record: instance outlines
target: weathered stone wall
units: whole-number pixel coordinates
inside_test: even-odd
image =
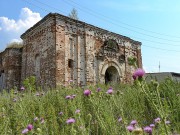
[[[78,22],[74,20],[68,19],[67,17],[59,16],[58,15],[56,26],[57,26],[56,39],[56,55],[57,53],[56,61],[57,67],[56,72],[57,70],[56,75],[57,85],[61,84],[65,84],[69,83],[70,80],[73,80],[75,84],[82,86],[86,85],[86,64],[85,59],[86,61],[85,35],[84,24]]]
[[[78,21],[56,14],[56,63],[57,67],[56,72],[56,80],[57,84],[66,84],[69,80],[73,80],[75,84],[82,86],[86,85],[90,83],[99,83],[97,82],[105,83],[105,74],[107,69],[112,66],[116,69],[119,75],[116,79],[120,82],[132,82],[132,74],[134,71],[136,69],[128,64],[128,57],[134,57],[138,60],[137,63],[138,67],[142,67],[141,50],[141,43],[133,40],[127,37],[122,36],[96,27],[82,22]],[[114,40],[117,44],[117,52],[110,51],[104,50],[104,43],[109,40]]]
[[[70,80],[73,80],[76,85],[82,86],[90,84],[103,83],[111,80],[116,82],[131,83],[132,81],[132,74],[136,68],[128,64],[128,57],[135,57],[137,60],[137,66],[142,68],[141,43],[124,36],[90,25],[80,21],[74,20],[58,14],[48,14],[47,16],[24,33],[21,37],[23,40],[23,50],[15,48],[7,49],[4,52],[0,53],[0,69],[1,73],[0,80],[0,88],[10,88],[15,85],[20,86],[20,78],[22,82],[26,78],[33,75],[36,76],[36,82],[42,86],[48,86],[53,87],[60,85],[68,84]]]
[[[4,89],[10,90],[11,88],[15,87],[19,88],[20,84],[21,76],[21,60],[22,48],[6,48],[4,52],[1,53],[0,58],[0,88],[1,90]]]
[[[89,26],[86,30],[86,56],[87,68],[86,66],[87,72],[86,76],[87,78],[87,82],[91,83],[94,82],[99,82],[104,83],[105,81],[105,74],[106,70],[110,67],[115,67],[119,75],[119,79],[117,76],[117,81],[122,82],[128,82],[128,83],[132,82],[132,73],[133,73],[135,69],[134,67],[129,65],[128,63],[128,59],[129,57],[133,57],[137,59],[138,61],[138,65],[141,69],[142,67],[141,52],[140,42],[134,41],[132,39],[113,33],[107,31],[96,27]],[[105,48],[105,42],[110,40],[115,41],[117,44],[117,52],[114,50],[110,50],[110,51],[103,48],[104,46]],[[89,72],[90,74],[87,73]]]
[[[51,15],[36,24],[35,27],[30,28],[27,32],[22,35],[21,37],[23,40],[24,48],[23,46],[22,61],[22,68],[21,73],[22,81],[26,78],[33,75],[36,76],[36,80],[37,84],[41,84],[43,86],[55,87],[56,85],[56,77],[55,79],[56,73],[56,63],[55,65],[56,57],[56,46],[55,42],[56,38],[55,31],[55,19],[53,15]]]

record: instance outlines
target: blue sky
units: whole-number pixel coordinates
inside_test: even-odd
[[[180,5],[180,0],[85,0],[26,0],[0,0],[0,51],[4,50],[8,43],[15,41],[20,41],[20,35],[42,18],[50,12],[56,12],[64,15],[68,15],[74,7],[78,12],[79,20],[84,21],[88,23],[108,30],[119,34],[127,36],[135,40],[142,42],[142,51],[143,67],[146,72],[159,72],[159,61],[160,63],[160,72],[176,72],[180,73]]]

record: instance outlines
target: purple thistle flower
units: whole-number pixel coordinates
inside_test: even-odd
[[[130,125],[126,127],[129,132],[132,132],[134,129],[135,128],[131,125]]]
[[[100,92],[101,90],[101,88],[97,88],[97,92]]]
[[[134,126],[138,123],[137,122],[136,120],[132,120],[130,124],[130,125]]]
[[[22,85],[20,89],[22,91],[24,91],[25,89]]]
[[[61,116],[62,114],[63,116],[63,112],[62,112],[57,113]]]
[[[118,119],[118,122],[121,122],[122,120],[122,118],[120,116]]]
[[[36,93],[36,96],[40,96],[40,93]]]
[[[168,121],[165,121],[165,124],[170,124],[172,122]]]
[[[159,123],[161,120],[159,117],[154,120],[155,123]]]
[[[135,75],[138,77],[143,77],[145,75],[145,71],[143,69],[139,68],[135,71]]]
[[[25,129],[20,133],[24,134],[28,133],[29,130],[27,128]]]
[[[90,90],[84,90],[84,95],[86,96],[90,96],[91,92]]]
[[[68,99],[71,99],[71,96],[69,95],[64,98]]]
[[[74,112],[76,113],[80,113],[80,110],[78,109]]]
[[[75,119],[71,118],[67,120],[66,123],[69,124],[75,123]]]
[[[27,128],[30,132],[33,128],[33,125],[31,124],[30,123],[27,127]]]
[[[108,94],[112,94],[113,93],[113,89],[111,88],[109,89],[108,89],[106,93]]]
[[[149,126],[152,128],[156,127],[155,126],[155,124],[150,124]]]
[[[133,76],[132,76],[135,81],[137,77],[141,77],[140,78],[144,76],[145,75],[145,71],[143,69],[139,68],[133,73]]]
[[[144,132],[149,133],[151,135],[152,133],[152,128],[148,126],[147,125],[144,129]]]
[[[35,123],[38,119],[38,117],[35,117],[34,120]]]
[[[39,123],[43,124],[45,122],[44,118],[41,118],[40,120],[41,122]]]
[[[77,96],[75,94],[73,95],[71,95],[71,99],[73,99]]]

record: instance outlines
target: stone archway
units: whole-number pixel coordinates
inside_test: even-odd
[[[100,75],[99,80],[100,78],[100,83],[106,83],[106,78],[108,77],[108,73],[109,75],[112,71],[113,76],[112,79],[113,77],[112,81],[115,82],[113,83],[120,82],[122,77],[122,72],[120,67],[118,63],[119,62],[113,61],[105,61],[105,62],[102,66],[100,71]],[[108,78],[111,79],[111,78],[112,77]]]
[[[117,83],[119,80],[119,74],[117,70],[114,66],[109,66],[111,67],[108,67],[105,73],[105,84],[110,83]]]

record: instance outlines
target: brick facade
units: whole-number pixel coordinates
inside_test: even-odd
[[[132,74],[135,69],[128,64],[128,57],[134,57],[137,59],[137,63],[138,67],[142,67],[141,47],[141,43],[133,40],[127,37],[114,33],[108,31],[83,22],[75,20],[59,14],[53,14],[51,13],[46,16],[40,21],[32,27],[25,32],[21,37],[23,40],[23,46],[21,56],[22,56],[21,67],[21,81],[30,76],[35,75],[37,79],[37,83],[46,86],[54,87],[58,85],[62,85],[67,84],[69,80],[73,80],[76,85],[83,86],[89,84],[103,83],[111,81],[115,82],[119,82],[128,83],[132,82]],[[6,59],[6,56],[0,53],[0,58]],[[5,65],[1,66],[5,68]],[[7,80],[4,82],[8,82]]]

